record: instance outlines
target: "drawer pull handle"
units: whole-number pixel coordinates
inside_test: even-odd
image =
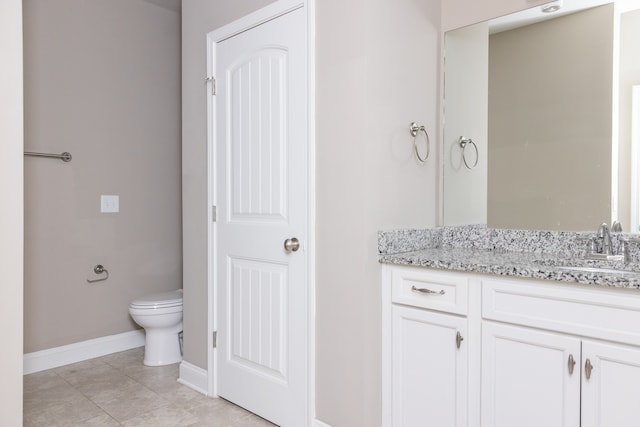
[[[585,375],[587,380],[589,380],[590,379],[593,368],[593,365],[591,364],[590,359],[586,359],[585,366]]]
[[[457,349],[460,349],[461,344],[464,339],[459,331],[457,331],[456,336],[456,345]]]
[[[574,371],[574,368],[576,364],[576,362],[572,354],[570,354],[568,360],[568,370],[570,375],[572,375]]]
[[[412,286],[411,290],[414,292],[425,294],[432,294],[443,295],[445,294],[445,290],[435,291],[425,288],[417,288],[414,286]]]

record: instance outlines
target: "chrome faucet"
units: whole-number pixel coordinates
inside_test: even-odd
[[[609,227],[606,223],[602,223],[598,228],[596,235],[597,236],[587,240],[589,244],[585,258],[598,260],[619,261],[623,261],[627,262],[628,258],[628,253],[627,242],[624,240],[620,240],[620,244],[618,246],[618,253],[614,253]]]
[[[609,228],[606,223],[602,223],[599,227],[597,233],[597,238],[600,242],[597,248],[597,253],[608,255],[612,254],[611,242],[611,238]]]

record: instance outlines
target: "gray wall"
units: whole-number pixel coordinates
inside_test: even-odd
[[[134,298],[152,292],[180,288],[182,280],[181,252],[180,121],[180,13],[142,0],[24,0],[25,126],[25,150],[57,153],[68,150],[74,156],[71,163],[48,159],[25,158],[25,353],[136,329],[128,313],[128,304]],[[100,214],[100,194],[120,195],[120,214]],[[91,269],[100,262],[110,271],[110,280],[88,285],[86,278],[95,277]]]
[[[207,288],[207,224],[209,209],[207,205],[207,132],[206,109],[207,92],[204,82],[206,75],[206,34],[270,3],[275,0],[249,0],[240,2],[221,0],[183,0],[182,7],[182,140],[183,239],[184,327],[184,360],[207,370],[208,293]]]
[[[412,138],[408,131],[409,122],[416,121],[426,126],[436,147],[438,142],[440,0],[362,0],[349,2],[323,0],[316,3],[317,46],[316,66],[317,78],[317,140],[316,145],[317,191],[316,360],[316,406],[317,418],[335,427],[379,426],[381,415],[381,316],[380,267],[377,261],[376,232],[381,229],[435,226],[437,149],[425,165],[418,164],[413,154]]]
[[[0,376],[2,383],[0,390],[0,424],[8,426],[22,426],[22,355],[23,329],[22,325],[23,309],[23,170],[23,107],[22,26],[21,0],[1,0],[0,5],[0,52],[2,52],[2,66],[0,66],[0,137],[2,152],[0,159],[0,198],[2,205],[0,212],[0,281],[2,288],[2,298],[0,302],[0,336],[2,336],[2,351],[0,351]]]

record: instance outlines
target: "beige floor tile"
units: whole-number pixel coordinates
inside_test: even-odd
[[[86,396],[95,401],[101,401],[110,400],[119,395],[124,388],[133,387],[140,384],[134,380],[125,375],[119,370],[108,365],[104,364],[92,370],[80,371],[68,376],[66,380],[70,385]]]
[[[242,420],[242,424],[237,427],[277,427],[276,425],[262,418],[252,414],[246,418]]]
[[[52,370],[63,378],[67,378],[82,372],[89,372],[104,367],[106,364],[98,359],[90,359],[84,361],[59,367]]]
[[[124,398],[130,389],[134,390],[143,385],[125,376],[118,376],[108,379],[103,379],[93,382],[89,381],[81,383],[77,387],[83,394],[98,404],[110,401],[119,398]]]
[[[159,395],[140,384],[137,384],[131,387],[123,388],[119,394],[109,400],[99,400],[93,399],[95,403],[103,409],[108,414],[120,422],[125,421],[148,412],[159,408],[168,404],[169,402]]]
[[[142,365],[143,361],[144,351],[144,347],[138,348],[109,355],[98,358],[98,360],[111,366],[119,369],[123,369],[128,367],[132,365]]]
[[[174,405],[168,405],[157,409],[123,422],[122,425],[126,427],[187,427],[198,421],[198,420],[195,416],[183,409]]]
[[[117,427],[122,425],[107,414],[102,413],[102,415],[86,420],[82,424],[78,424],[77,427]]]
[[[57,426],[66,427],[72,425],[83,425],[87,420],[105,414],[102,410],[87,398],[83,396],[79,398],[69,401],[37,410],[30,411],[24,415],[33,427],[52,427]]]
[[[216,418],[204,419],[200,420],[197,422],[188,426],[189,427],[277,427],[277,426],[269,422],[258,417],[252,416],[247,416],[247,417],[230,420],[221,420]]]
[[[160,393],[169,390],[175,390],[175,385],[178,384],[176,375],[143,375],[133,379],[144,385],[148,388],[156,392]]]
[[[42,389],[37,391],[29,392],[23,394],[23,406],[25,413],[43,411],[68,403],[73,403],[86,399],[81,393],[66,383],[59,386]]]
[[[179,375],[179,364],[174,364],[162,366],[156,366],[152,367],[143,365],[141,361],[122,368],[122,372],[126,375],[138,381],[150,380],[164,378],[172,378],[177,379]]]
[[[171,386],[154,391],[169,401],[173,404],[179,405],[184,409],[189,410],[200,405],[205,404],[211,400],[212,398],[202,394],[181,384],[176,381]]]
[[[216,398],[204,404],[194,407],[188,411],[198,418],[198,423],[192,424],[195,426],[228,427],[236,427],[248,417],[253,415],[245,410],[222,399]]]
[[[23,376],[23,389],[24,393],[39,391],[49,388],[60,386],[66,384],[65,380],[52,370],[44,371],[30,374]]]
[[[179,364],[156,367],[147,367],[142,364],[143,349],[139,348],[50,370],[24,376],[24,427],[58,427],[112,427],[116,426],[191,427],[205,426],[210,427],[274,427],[274,425],[223,399],[207,397],[177,382]]]

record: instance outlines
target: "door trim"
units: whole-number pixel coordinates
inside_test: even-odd
[[[316,186],[315,175],[315,0],[279,0],[207,34],[207,77],[212,76],[215,70],[217,44],[233,36],[297,9],[305,7],[307,19],[307,60],[308,146],[307,170],[308,174],[307,204],[308,210],[307,227],[308,239],[306,251],[308,270],[307,334],[308,338],[307,347],[307,412],[308,416],[307,425],[313,425],[315,420],[315,233],[315,190]],[[208,395],[217,397],[217,353],[213,346],[213,331],[217,330],[218,322],[215,307],[217,299],[218,284],[215,278],[217,269],[214,253],[217,244],[216,225],[208,211],[207,216],[207,232],[208,238],[207,251],[208,321],[208,356]],[[213,184],[215,159],[215,103],[210,93],[211,88],[208,83],[207,91],[207,210],[216,205],[216,185]]]

